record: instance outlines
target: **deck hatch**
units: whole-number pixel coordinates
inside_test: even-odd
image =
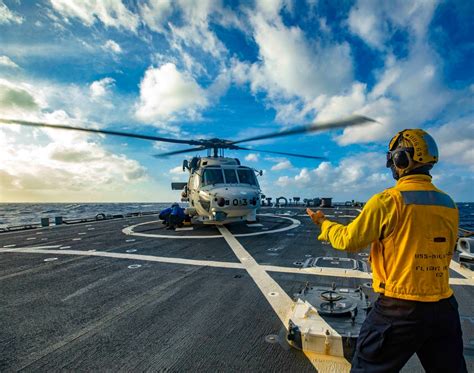
[[[352,269],[354,270],[358,269],[357,261],[353,259],[349,258],[326,257],[319,257],[314,260],[313,267],[326,268]]]

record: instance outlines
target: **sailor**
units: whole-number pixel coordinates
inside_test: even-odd
[[[178,203],[174,203],[171,207],[171,212],[169,216],[169,222],[167,230],[168,229],[175,229],[176,225],[178,227],[182,227],[184,222],[185,218],[184,208],[181,208]]]
[[[389,143],[386,166],[391,169],[396,185],[372,197],[355,220],[346,226],[328,220],[321,211],[306,210],[313,222],[322,228],[318,240],[329,241],[335,249],[357,252],[371,244],[370,258],[373,278],[373,289],[379,296],[361,328],[353,359],[351,372],[398,372],[415,352],[426,372],[468,372],[463,355],[463,341],[457,302],[449,285],[449,266],[456,242],[458,226],[458,210],[452,199],[432,184],[430,170],[438,161],[438,150],[434,139],[422,129],[406,129],[396,134]]]
[[[159,215],[159,219],[162,220],[162,224],[168,226],[169,224],[169,217],[172,211],[173,207],[169,207],[161,211]]]

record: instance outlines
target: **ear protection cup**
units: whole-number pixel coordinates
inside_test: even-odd
[[[402,150],[401,150],[399,151],[394,152],[393,157],[393,162],[396,167],[400,169],[405,169],[411,164],[409,155],[406,151]]]

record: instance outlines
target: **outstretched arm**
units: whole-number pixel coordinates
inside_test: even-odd
[[[318,212],[310,216],[315,223],[321,225],[321,233],[318,238],[320,240],[329,241],[335,249],[344,250],[355,252],[360,251],[372,242],[388,236],[394,229],[397,219],[396,207],[395,203],[388,193],[380,193],[372,197],[367,203],[356,219],[346,226],[329,220],[322,213],[318,216]]]

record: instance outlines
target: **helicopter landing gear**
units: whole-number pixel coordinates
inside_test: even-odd
[[[253,210],[252,212],[246,215],[246,222],[249,223],[256,223],[258,219],[257,218],[256,210]]]

